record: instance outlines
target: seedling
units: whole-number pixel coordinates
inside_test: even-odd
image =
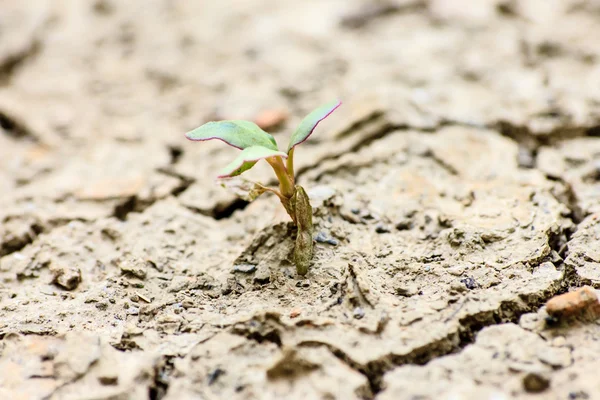
[[[231,146],[242,150],[238,156],[222,170],[218,177],[222,179],[231,178],[239,175],[253,167],[259,160],[263,159],[272,167],[279,182],[279,189],[267,187],[252,181],[252,187],[248,188],[248,199],[252,200],[263,193],[268,192],[275,194],[298,229],[294,252],[294,261],[298,274],[304,275],[308,272],[308,268],[313,255],[312,222],[312,208],[305,190],[295,183],[294,166],[294,151],[295,147],[307,140],[318,124],[340,106],[340,101],[333,101],[322,106],[309,113],[301,122],[291,137],[286,151],[282,152],[278,148],[274,137],[260,128],[253,122],[241,120],[229,120],[209,122],[189,132],[184,136],[193,141],[220,140]]]

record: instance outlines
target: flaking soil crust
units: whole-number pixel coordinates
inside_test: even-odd
[[[549,298],[587,284],[600,289],[600,166],[600,7],[596,2],[402,0],[377,2],[347,0],[186,2],[180,1],[30,0],[5,2],[0,8],[0,393],[2,399],[473,399],[599,399],[600,325],[593,322],[550,325],[544,305]],[[293,262],[294,228],[275,196],[265,195],[248,205],[223,188],[212,178],[236,153],[221,143],[191,143],[182,134],[209,119],[250,119],[263,123],[282,146],[303,114],[337,96],[345,102],[296,152],[297,182],[307,189],[313,208],[315,254],[308,275],[297,276]],[[275,183],[267,167],[259,165],[248,174],[266,184]]]

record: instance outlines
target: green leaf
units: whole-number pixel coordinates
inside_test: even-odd
[[[218,177],[219,178],[224,178],[236,176],[250,169],[261,159],[263,159],[276,156],[287,157],[286,153],[261,146],[251,146],[244,149],[238,156],[238,157],[223,169]]]
[[[321,106],[309,113],[300,123],[298,127],[291,137],[287,151],[289,154],[289,151],[299,144],[303,143],[312,133],[320,121],[324,119],[328,116],[337,108],[341,105],[340,101],[336,100]]]
[[[278,150],[274,137],[261,129],[253,122],[241,120],[225,120],[223,121],[215,121],[209,122],[185,134],[186,138],[193,141],[203,141],[217,139],[242,150],[252,146],[260,146],[274,150]]]

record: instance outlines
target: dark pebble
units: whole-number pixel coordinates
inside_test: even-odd
[[[526,391],[530,393],[540,393],[544,391],[549,388],[550,384],[550,380],[536,373],[528,373],[523,379],[523,386]]]
[[[98,380],[102,385],[109,386],[113,386],[118,384],[118,376],[100,376],[99,378],[98,376]]]
[[[225,371],[224,370],[220,368],[217,368],[208,374],[208,384],[211,385],[216,382],[219,377],[225,373]]]
[[[296,287],[303,287],[305,288],[310,287],[310,282],[307,278],[306,280],[297,281],[296,283]]]
[[[315,237],[315,241],[319,243],[324,243],[329,244],[335,246],[336,246],[340,243],[335,239],[329,237],[322,232],[319,232]]]
[[[389,233],[390,231],[390,229],[386,226],[382,224],[378,224],[375,229],[375,232],[379,234],[385,233]]]
[[[478,287],[478,285],[476,281],[472,278],[471,277],[467,277],[467,278],[462,279],[459,281],[465,285],[467,289],[472,290]]]
[[[590,397],[586,392],[579,390],[581,391],[574,392],[570,392],[568,395],[568,399],[571,400],[586,400],[590,398]]]

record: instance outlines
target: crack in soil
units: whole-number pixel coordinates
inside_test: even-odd
[[[342,350],[328,343],[322,342],[315,340],[308,340],[297,343],[297,347],[304,347],[313,348],[324,347],[339,360],[353,370],[358,372],[367,378],[369,385],[369,391],[363,394],[363,398],[368,399],[373,399],[377,393],[381,390],[372,379],[364,365],[355,361]]]
[[[39,235],[45,231],[45,227],[36,222],[30,224],[28,231],[23,235],[16,236],[14,235],[9,235],[8,240],[4,239],[0,244],[0,257],[3,257],[19,251],[28,245],[32,243]],[[3,222],[4,223],[8,222],[6,218]]]
[[[547,146],[552,146],[563,141],[580,137],[595,137],[600,136],[600,125],[582,126],[576,126],[568,124],[560,124],[548,132],[537,134],[533,133],[530,129],[525,126],[512,124],[512,122],[502,120],[488,125],[487,124],[486,128],[497,131],[502,135],[511,139],[518,144],[519,148],[529,153],[532,158],[532,164],[528,168],[535,168],[537,156],[540,147]]]
[[[160,400],[164,398],[168,391],[170,383],[170,376],[173,372],[174,366],[173,356],[162,356],[160,360],[154,365],[154,370],[153,381],[149,388],[148,396],[149,400]]]
[[[348,277],[347,279],[351,281],[352,288],[355,295],[356,295],[355,299],[355,306],[366,305],[373,310],[374,306],[368,299],[365,295],[358,280],[357,273],[355,269],[356,267],[354,263],[348,263]],[[346,285],[349,286],[348,282]]]
[[[416,127],[406,124],[393,123],[387,119],[385,111],[379,110],[356,122],[340,132],[336,137],[341,138],[350,136],[359,129],[367,129],[367,133],[363,135],[363,139],[359,141],[344,152],[323,157],[313,165],[296,169],[296,178],[297,182],[305,174],[326,162],[336,160],[348,153],[355,153],[394,132],[412,130],[423,133],[433,133],[445,127],[455,126],[493,130],[517,143],[527,161],[522,161],[523,156],[519,156],[519,166],[526,168],[535,168],[538,150],[543,146],[550,146],[561,141],[584,136],[600,136],[600,125],[585,127],[561,126],[543,135],[535,135],[527,128],[523,126],[518,126],[505,121],[482,125],[456,120],[441,118],[434,127]],[[228,218],[236,211],[245,209],[250,203],[238,198],[228,202],[219,204],[208,210],[199,209],[195,207],[185,206],[192,211],[218,220]],[[584,218],[581,212],[572,189],[566,182],[559,178],[547,176],[549,180],[559,181],[565,185],[569,197],[567,202],[556,198],[571,210],[571,218],[576,225]],[[451,175],[457,175],[457,171],[442,160],[431,154],[426,154]],[[174,162],[179,158],[180,154],[175,149]],[[183,179],[191,179],[188,177],[177,176]]]
[[[445,337],[417,348],[405,355],[389,354],[364,364],[357,362],[342,350],[328,343],[313,340],[298,343],[298,346],[316,347],[323,346],[347,366],[365,376],[369,383],[370,393],[364,397],[371,400],[384,389],[383,378],[385,374],[396,367],[404,365],[424,365],[433,360],[440,357],[461,352],[467,346],[474,343],[477,335],[483,328],[504,323],[517,323],[522,315],[536,311],[552,297],[567,291],[572,287],[577,287],[583,284],[577,275],[576,271],[564,264],[562,257],[555,267],[563,272],[560,281],[540,293],[520,295],[518,299],[501,301],[498,307],[494,310],[487,310],[460,318],[458,324],[458,330],[450,333]],[[553,251],[559,254],[564,251],[564,247],[573,232],[565,227],[558,232],[547,232],[548,244]],[[539,260],[534,268],[547,261],[552,255],[548,255]],[[461,310],[467,297],[459,307],[453,316]],[[352,269],[349,274],[354,275]]]
[[[454,126],[482,129],[490,129],[485,126],[456,120],[442,119],[436,125],[431,127],[413,126],[407,124],[395,123],[387,119],[385,112],[378,112],[372,114],[366,118],[355,123],[336,136],[339,138],[351,136],[351,132],[364,128],[367,132],[362,134],[360,140],[352,146],[347,151],[323,157],[313,165],[297,169],[296,176],[297,179],[309,171],[318,167],[325,162],[336,160],[349,153],[356,153],[363,149],[393,133],[405,131],[413,131],[428,134],[434,133],[443,128]],[[457,175],[456,171],[442,160],[434,159],[437,162],[452,175]],[[433,157],[433,154],[426,154],[427,157]]]
[[[419,0],[403,4],[399,4],[392,2],[379,2],[369,3],[350,13],[340,19],[340,25],[345,28],[352,29],[357,29],[362,28],[382,18],[393,15],[414,13],[426,11],[428,5],[426,1]]]
[[[358,363],[342,350],[328,343],[312,340],[298,343],[298,347],[325,347],[337,358],[349,367],[365,376],[369,383],[370,393],[364,398],[372,399],[384,389],[383,382],[384,375],[396,367],[404,365],[424,365],[437,358],[448,355],[458,353],[470,344],[474,343],[478,332],[489,326],[510,322],[517,323],[522,315],[535,311],[549,299],[560,292],[563,285],[558,285],[555,290],[550,289],[541,296],[529,296],[524,299],[502,301],[496,310],[489,310],[464,317],[459,320],[459,330],[451,332],[445,337],[414,349],[406,355],[388,354],[365,364]]]
[[[247,321],[239,322],[233,325],[230,329],[230,333],[236,335],[241,336],[258,343],[269,342],[274,344],[281,348],[282,344],[281,330],[283,330],[287,327],[281,323],[280,315],[276,313],[268,312],[262,315],[257,316]]]
[[[587,215],[579,205],[579,202],[571,184],[566,181],[561,177],[544,174],[548,180],[558,182],[565,190],[561,193],[552,192],[552,196],[560,203],[566,206],[570,212],[565,217],[570,219],[575,226],[579,225]],[[569,237],[575,232],[571,232]]]
[[[182,147],[178,145],[169,145],[168,148],[171,159],[170,160],[170,165],[176,165],[180,160],[184,153],[183,147]]]
[[[0,258],[22,250],[26,246],[31,244],[43,233],[48,233],[57,228],[65,225],[73,221],[93,222],[82,218],[55,218],[42,223],[38,221],[31,223],[26,234],[17,236],[10,234],[1,238],[0,245]],[[142,200],[136,195],[127,198],[115,206],[111,215],[112,216],[122,221],[127,220],[128,213],[135,212],[142,212],[163,198],[156,197],[146,200]],[[176,197],[185,191],[195,180],[186,177],[180,176],[165,170],[159,169],[157,172],[180,179],[180,184],[173,188],[169,194]],[[3,221],[4,224],[12,217],[8,216]]]
[[[28,61],[35,57],[40,52],[41,46],[41,42],[37,39],[31,41],[28,47],[9,55],[2,60],[0,64],[0,86],[5,86],[9,84],[16,71],[24,65]]]
[[[140,213],[156,203],[164,199],[164,197],[152,197],[149,199],[140,199],[137,195],[133,195],[123,201],[115,206],[112,215],[116,218],[122,221],[126,220],[129,214],[133,212]],[[162,168],[158,168],[156,171],[164,175],[176,178],[179,180],[179,184],[174,187],[166,197],[171,196],[177,197],[190,187],[195,180],[194,179],[177,174],[170,170]]]
[[[34,142],[39,142],[39,139],[27,125],[24,121],[22,121],[17,117],[10,115],[10,113],[6,111],[0,110],[0,128],[9,136],[16,139],[28,139]]]
[[[50,400],[65,387],[70,385],[76,383],[84,378],[89,371],[97,365],[99,357],[88,364],[83,371],[79,371],[70,379],[66,380],[52,390],[52,392],[41,398],[44,400]],[[99,338],[98,340],[98,346],[100,343]]]
[[[524,296],[517,300],[502,301],[497,309],[485,311],[459,319],[459,330],[450,333],[445,337],[417,348],[404,355],[389,354],[364,364],[357,362],[342,350],[330,344],[317,341],[307,341],[298,343],[299,347],[325,347],[337,358],[349,367],[365,376],[369,384],[369,390],[361,395],[370,400],[383,390],[383,376],[395,367],[406,365],[423,365],[434,359],[459,352],[475,341],[478,332],[491,325],[510,322],[516,323],[523,314],[535,311],[549,299],[555,295],[566,292],[570,287],[583,285],[574,269],[566,266],[562,261],[566,256],[567,246],[573,232],[567,229],[562,229],[557,234],[548,233],[548,243],[551,249],[562,257],[556,268],[564,270],[560,284],[552,287],[540,294]],[[251,321],[247,324],[237,325],[231,332],[261,343],[267,341],[282,347],[282,339],[279,330],[286,328],[273,316],[265,316],[265,321]],[[574,137],[572,132],[561,135],[535,136],[526,129],[504,124],[499,127],[501,134],[530,149],[536,154],[539,147]],[[385,121],[373,130],[367,138],[351,147],[350,152],[356,152],[393,132],[412,129],[422,132],[433,132],[445,126],[466,124],[455,121],[444,121],[432,129],[418,129],[403,125],[396,125]],[[173,369],[173,361],[168,357],[164,357],[154,368],[154,381],[149,390],[149,399],[156,400],[164,399],[169,387],[169,375]],[[568,215],[575,227],[584,219],[573,190],[568,183],[558,177],[546,176],[550,180],[558,182],[566,188],[562,196],[554,194],[555,198],[571,211]],[[125,221],[129,212],[142,212],[161,198],[154,198],[149,201],[141,202],[137,196],[132,196],[114,208],[114,216]],[[192,210],[217,219],[228,218],[238,209],[243,209],[248,203],[240,198],[229,203],[215,207],[207,213],[200,210]],[[4,242],[0,248],[0,256],[19,250],[32,243],[39,234],[45,231],[44,227],[35,224],[31,226],[34,233],[14,243]],[[179,179],[181,183],[169,193],[175,197],[184,192],[194,182],[192,178],[180,175],[167,168],[159,168],[157,172]],[[0,112],[0,125],[17,137],[32,136],[26,128]],[[577,129],[577,135],[584,136],[600,135],[600,127]],[[170,147],[171,165],[176,164],[182,155],[181,148]],[[298,176],[326,161],[339,158],[343,154],[337,154],[320,160],[313,166],[299,171]],[[349,270],[350,277],[361,298],[368,304],[356,282],[356,272],[350,265]],[[541,260],[536,260],[538,265],[547,260],[546,256]],[[452,175],[457,171],[448,170]]]
[[[42,223],[36,221],[29,224],[29,231],[24,235],[18,236],[10,235],[8,240],[6,240],[6,236],[2,238],[2,242],[0,242],[0,258],[19,251],[31,244],[35,242],[40,235],[44,233],[49,233],[53,230],[75,221],[86,223],[92,222],[93,221],[82,218],[54,218]],[[5,223],[10,220],[14,216],[8,216],[2,221]]]

